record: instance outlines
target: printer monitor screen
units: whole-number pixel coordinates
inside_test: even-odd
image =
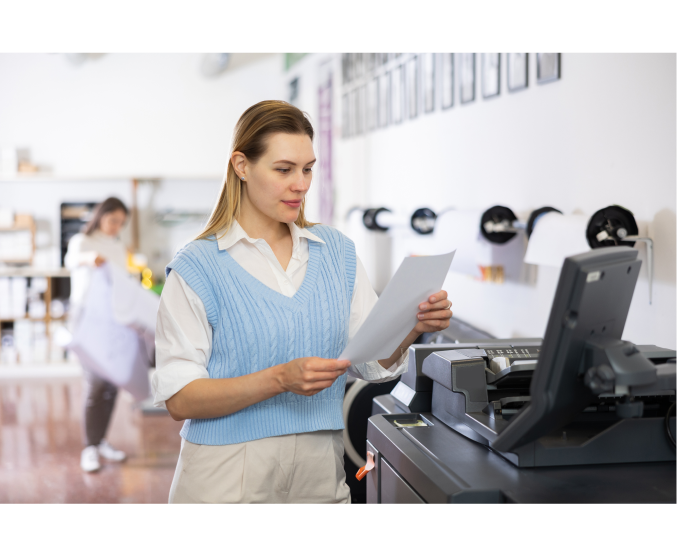
[[[530,387],[530,401],[511,421],[493,443],[493,447],[500,451],[509,451],[541,437],[565,425],[597,398],[583,383],[583,358],[586,341],[594,336],[620,340],[622,335],[641,264],[634,249],[626,247],[608,247],[569,257],[564,262],[537,364]]]

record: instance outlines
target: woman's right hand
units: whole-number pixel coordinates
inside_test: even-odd
[[[94,265],[95,267],[99,267],[103,265],[106,261],[106,259],[99,254],[97,253],[95,258],[94,261]]]
[[[350,361],[331,359],[325,359],[317,357],[308,357],[295,359],[285,364],[279,366],[278,379],[284,391],[306,396],[311,396],[326,388],[331,387],[337,378],[344,374],[350,365]]]

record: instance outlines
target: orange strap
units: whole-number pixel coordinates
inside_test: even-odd
[[[361,467],[356,474],[357,481],[361,481],[364,476],[375,467],[374,454],[368,451],[367,454],[367,461],[365,466]]]

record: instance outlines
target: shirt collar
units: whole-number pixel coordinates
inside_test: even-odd
[[[238,222],[234,219],[228,231],[221,238],[221,232],[216,233],[218,248],[221,250],[227,250],[240,240],[245,240],[251,243],[255,243],[258,239],[252,239],[245,231]],[[288,223],[293,243],[293,252],[296,253],[299,247],[299,240],[301,237],[324,244],[325,242],[317,236],[313,234],[306,228],[300,228],[294,223]]]

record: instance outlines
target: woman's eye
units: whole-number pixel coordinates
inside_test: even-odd
[[[279,168],[276,170],[284,174],[288,173],[290,170],[287,168]]]
[[[308,168],[304,169],[305,172],[308,173],[312,173],[312,168]]]

